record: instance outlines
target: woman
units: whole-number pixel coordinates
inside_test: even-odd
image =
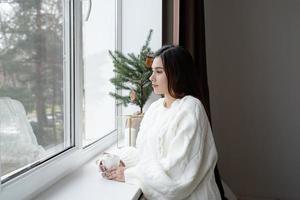
[[[170,45],[163,47],[154,54],[154,59],[151,67],[153,72],[150,78],[153,88],[154,94],[159,94],[165,96],[151,104],[144,116],[137,139],[137,148],[129,147],[121,157],[122,161],[120,165],[117,169],[106,169],[100,164],[100,168],[103,172],[103,176],[108,179],[139,185],[145,197],[150,200],[177,199],[200,200],[217,200],[221,199],[219,191],[215,181],[214,170],[217,160],[217,153],[208,118],[205,111],[204,107],[200,101],[200,86],[197,82],[197,72],[193,62],[192,56],[184,48],[177,46]]]

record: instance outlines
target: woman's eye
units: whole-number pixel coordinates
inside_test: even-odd
[[[159,71],[154,70],[153,69],[152,74],[156,73],[159,74],[163,73],[162,69],[161,71]]]

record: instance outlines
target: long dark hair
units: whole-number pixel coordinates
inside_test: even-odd
[[[171,96],[175,98],[181,98],[187,95],[190,95],[200,100],[203,104],[207,114],[210,118],[207,106],[203,103],[205,101],[198,72],[198,71],[194,63],[193,57],[191,55],[187,50],[180,46],[169,45],[165,45],[154,53],[153,57],[160,57],[162,61],[167,78],[168,82],[168,90]]]

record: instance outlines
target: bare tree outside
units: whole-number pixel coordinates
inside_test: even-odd
[[[63,86],[64,54],[64,31],[63,1],[59,0],[0,0],[0,97],[9,97],[17,100],[21,102],[25,108],[28,119],[36,137],[37,141],[45,150],[64,142],[64,90]]]

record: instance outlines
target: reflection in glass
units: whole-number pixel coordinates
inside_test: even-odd
[[[9,97],[16,100],[21,103],[25,110],[28,124],[33,131],[35,140],[32,144],[41,151],[45,151],[45,156],[62,150],[70,141],[64,141],[64,116],[65,112],[64,101],[64,54],[68,51],[64,51],[67,35],[64,31],[65,24],[64,7],[64,1],[58,0],[47,0],[27,1],[11,0],[9,1],[0,1],[0,97]],[[13,132],[5,132],[0,132],[1,148],[1,163],[2,171],[1,178],[8,173],[13,171],[25,165],[41,159],[40,155],[26,159],[22,154],[18,154],[24,147],[20,141],[21,139],[13,136]],[[16,154],[13,161],[8,159],[2,159],[8,156],[5,148],[13,148]]]

